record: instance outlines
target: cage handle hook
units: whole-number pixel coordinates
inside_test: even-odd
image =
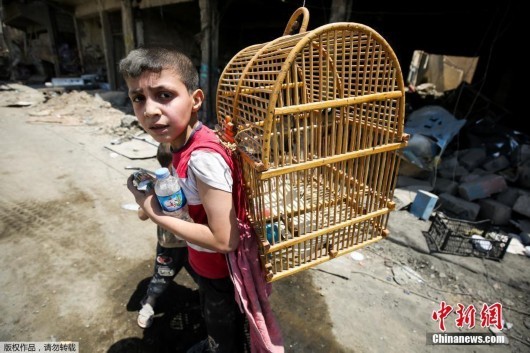
[[[284,31],[283,35],[291,35],[296,34],[297,29],[299,33],[305,33],[307,29],[309,18],[309,10],[305,7],[300,7],[292,14]],[[299,22],[299,17],[302,17],[301,22]]]

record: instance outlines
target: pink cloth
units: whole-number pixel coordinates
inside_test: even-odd
[[[251,227],[246,223],[240,223],[240,243],[237,251],[229,253],[228,257],[232,280],[236,290],[239,295],[236,299],[248,318],[250,330],[251,350],[254,353],[271,352],[284,352],[283,341],[280,329],[270,305],[268,298],[271,292],[271,284],[266,282],[259,260],[258,246],[256,240],[256,235]]]
[[[265,274],[261,267],[258,248],[257,236],[248,219],[246,211],[248,206],[241,166],[236,155],[232,154],[232,166],[234,185],[233,196],[239,222],[240,242],[237,250],[228,254],[229,269],[237,294],[236,299],[249,320],[251,353],[284,353],[283,339],[280,328],[273,313],[268,299],[273,285],[265,281]]]

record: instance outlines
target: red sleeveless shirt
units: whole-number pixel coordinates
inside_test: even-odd
[[[222,145],[217,135],[209,128],[201,124],[195,129],[193,134],[183,147],[176,151],[173,151],[173,164],[177,176],[184,181],[188,176],[188,163],[191,157],[192,152],[199,150],[205,150],[215,152],[220,154],[228,165],[233,177],[234,165],[228,149]],[[188,246],[190,264],[197,273],[202,276],[208,278],[216,279],[229,276],[229,271],[225,254],[208,251],[201,251],[193,247]],[[188,202],[189,214],[195,223],[207,224],[208,222],[206,213],[202,204],[190,205]],[[232,178],[235,184],[236,180]],[[237,208],[237,202],[234,203]],[[185,189],[182,190],[186,193]]]

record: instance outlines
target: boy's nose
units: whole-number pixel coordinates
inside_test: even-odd
[[[144,116],[145,117],[152,117],[161,115],[161,112],[156,103],[153,102],[148,100],[145,105]]]

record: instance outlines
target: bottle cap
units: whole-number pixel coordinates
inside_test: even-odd
[[[163,179],[169,176],[170,173],[169,172],[168,168],[164,167],[155,170],[155,174],[157,179]]]

